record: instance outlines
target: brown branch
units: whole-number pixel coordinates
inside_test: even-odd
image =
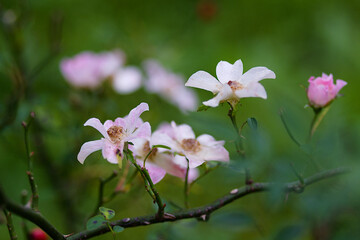
[[[164,222],[175,221],[191,218],[208,218],[210,214],[216,210],[221,208],[230,203],[249,194],[260,192],[267,191],[275,184],[271,183],[253,183],[251,186],[247,185],[243,187],[233,190],[228,194],[210,204],[201,207],[180,211],[172,214],[168,213],[164,214],[163,218],[160,218],[155,215],[131,218],[127,218],[109,223],[112,227],[116,226],[120,226],[124,228],[142,226]],[[304,187],[319,181],[348,172],[348,170],[344,168],[335,169],[321,172],[305,179],[303,184],[299,181],[292,182],[284,184],[284,192],[302,192]],[[105,233],[110,231],[108,225],[103,225],[93,230],[88,230],[69,236],[66,240],[79,240],[88,239]]]

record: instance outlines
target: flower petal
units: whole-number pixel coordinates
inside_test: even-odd
[[[140,138],[149,138],[151,135],[151,127],[149,123],[147,122],[145,122],[134,132],[125,138],[124,139],[125,141],[129,141],[133,139]]]
[[[129,115],[124,118],[126,122],[126,128],[128,132],[132,132],[135,130],[137,121],[140,116],[144,111],[148,111],[149,109],[149,108],[148,104],[143,102],[136,107],[130,111]]]
[[[156,184],[161,180],[163,179],[166,174],[166,171],[162,168],[150,162],[146,162],[145,167],[147,169],[151,179],[154,184]],[[143,167],[143,161],[139,161],[138,159],[137,163],[142,167]]]
[[[217,93],[220,91],[221,87],[222,84],[214,77],[208,73],[204,71],[199,71],[195,73],[194,73],[185,84],[185,86],[189,87],[193,87],[202,89],[213,92],[213,93]]]
[[[233,93],[229,85],[227,84],[225,84],[219,93],[213,98],[207,101],[203,102],[204,105],[212,107],[216,107],[220,104],[219,103],[227,100],[231,98],[233,94]]]
[[[90,126],[96,129],[107,139],[109,139],[108,133],[107,132],[105,128],[102,123],[101,123],[99,119],[95,118],[90,118],[92,119],[87,120],[84,125],[85,126]]]
[[[182,150],[176,145],[178,145],[175,140],[168,135],[160,131],[156,131],[152,134],[151,139],[151,146],[158,145],[164,145],[170,147],[173,151],[177,152]],[[164,151],[168,151],[168,150],[161,148],[157,149],[161,152]]]
[[[141,86],[142,82],[142,76],[140,70],[137,68],[132,66],[130,67],[122,68],[114,74],[113,81],[113,86],[115,91],[121,94],[126,94],[131,93],[135,91]]]
[[[108,162],[115,164],[119,163],[118,162],[117,152],[123,153],[122,152],[124,143],[122,142],[116,145],[107,140],[105,140],[104,143],[102,150],[102,154],[105,160],[106,158]]]
[[[228,63],[230,62],[224,61],[220,61],[217,65],[216,70],[216,74],[219,80],[222,84],[225,84],[229,82],[230,81],[234,81],[239,80],[242,75],[243,71],[243,65],[241,60],[239,59],[233,64]]]
[[[245,85],[249,84],[253,82],[257,82],[264,79],[275,79],[276,77],[275,73],[267,68],[265,67],[256,67],[252,68],[242,75],[241,80],[240,78],[240,83]]]
[[[184,139],[195,139],[195,135],[192,129],[189,125],[186,124],[176,125],[177,124],[173,121],[170,123],[174,130],[175,138],[178,142],[180,142]]]
[[[246,86],[248,87],[238,90],[235,91],[235,95],[239,98],[252,97],[259,97],[265,99],[267,98],[267,95],[265,89],[260,83],[256,82],[253,82],[249,84]]]
[[[83,144],[81,148],[79,153],[78,154],[77,158],[80,163],[83,164],[86,158],[92,153],[101,149],[102,149],[105,140],[103,139],[100,140],[90,141]]]

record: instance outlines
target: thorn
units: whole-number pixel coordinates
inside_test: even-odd
[[[21,124],[25,129],[27,127],[27,123],[24,121],[23,120]]]
[[[164,216],[165,219],[176,219],[176,216],[172,214],[168,213],[165,212],[163,216]]]
[[[230,194],[234,194],[238,193],[239,190],[238,189],[234,189],[230,191]]]
[[[131,219],[130,218],[126,218],[122,220],[124,221],[122,222],[126,223],[130,222]]]

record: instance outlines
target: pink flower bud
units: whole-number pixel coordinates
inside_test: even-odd
[[[348,83],[342,80],[336,80],[336,84],[333,83],[333,78],[332,74],[328,75],[327,75],[323,73],[321,77],[316,78],[312,76],[308,81],[309,82],[309,86],[307,90],[307,95],[309,100],[309,104],[314,108],[320,108],[324,107],[330,103],[336,96],[342,87],[346,85]]]

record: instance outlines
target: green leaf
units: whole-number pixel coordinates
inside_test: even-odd
[[[209,108],[211,107],[204,105],[202,105],[198,107],[197,112],[204,111],[205,111]]]
[[[171,150],[171,148],[165,145],[153,145],[153,148],[162,148],[166,149]]]
[[[107,222],[104,217],[104,216],[101,215],[97,215],[91,218],[87,221],[86,228],[87,230],[91,230],[96,228]]]
[[[103,216],[104,216],[106,220],[108,220],[114,217],[115,215],[115,211],[111,209],[103,207],[100,207],[99,210],[102,215]]]
[[[123,231],[125,229],[123,227],[119,226],[115,226],[114,225],[113,230],[115,233],[119,233]]]
[[[258,127],[257,120],[254,118],[252,117],[247,119],[247,123],[252,130],[257,130],[257,125]]]

